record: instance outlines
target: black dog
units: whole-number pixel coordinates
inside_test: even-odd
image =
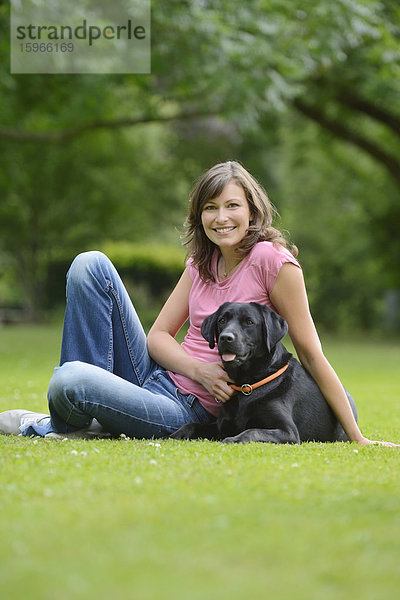
[[[328,442],[349,440],[313,379],[293,356],[289,353],[280,341],[287,332],[287,322],[274,311],[265,306],[253,303],[225,303],[216,312],[205,319],[202,325],[202,334],[213,349],[216,339],[223,364],[237,391],[228,402],[222,405],[220,414],[215,422],[207,424],[189,423],[170,436],[175,439],[205,438],[238,443],[257,442],[284,443],[300,443],[304,441],[315,441]],[[357,412],[353,398],[346,392],[353,412],[357,420]]]

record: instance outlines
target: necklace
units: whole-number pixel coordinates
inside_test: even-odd
[[[241,262],[241,258],[240,260],[239,258],[237,262],[233,264],[233,266],[228,269],[226,269],[225,259],[223,259],[224,261],[224,267],[222,270],[222,274],[224,279],[225,279],[238,267]]]

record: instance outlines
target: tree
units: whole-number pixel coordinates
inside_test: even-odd
[[[0,80],[1,148],[21,166],[19,173],[10,166],[3,178],[6,202],[3,223],[13,222],[16,231],[30,228],[21,219],[28,204],[24,195],[40,169],[39,153],[43,153],[49,166],[52,153],[59,156],[59,177],[63,181],[62,165],[75,165],[73,155],[80,146],[82,157],[94,165],[87,184],[78,178],[74,184],[90,195],[91,181],[102,180],[97,167],[104,168],[105,161],[96,162],[96,147],[108,130],[114,136],[121,130],[145,140],[143,128],[159,122],[171,133],[196,129],[199,123],[209,131],[222,120],[231,127],[233,136],[256,137],[275,129],[278,123],[297,113],[300,120],[291,122],[301,129],[301,119],[312,121],[335,138],[364,152],[389,175],[397,188],[400,184],[398,152],[399,120],[397,101],[399,89],[398,41],[400,9],[395,1],[359,0],[304,0],[301,5],[291,0],[251,0],[241,6],[231,0],[172,0],[168,3],[152,0],[153,72],[150,76],[10,76],[5,70],[6,60],[1,61],[3,71]],[[383,239],[398,210],[395,194],[391,194],[384,208],[375,219],[375,239]],[[69,177],[64,177],[64,184],[59,186],[55,168],[53,182],[60,189],[59,201],[68,206]],[[391,257],[398,256],[398,243],[393,236],[384,249]],[[195,170],[192,165],[182,172],[182,182]],[[5,58],[8,51],[3,35],[0,50]],[[1,6],[3,29],[7,24],[6,8]],[[26,169],[25,153],[37,168]],[[397,281],[392,259],[386,266],[392,270],[392,280]],[[44,249],[45,235],[37,243]],[[167,142],[160,152],[168,151]],[[24,176],[26,188],[19,181]],[[82,223],[88,213],[82,212]],[[9,250],[3,240],[3,251]]]

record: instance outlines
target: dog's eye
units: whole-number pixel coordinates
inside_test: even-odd
[[[254,323],[249,317],[246,321],[246,324],[249,325],[253,325]]]
[[[226,320],[224,317],[221,317],[218,321],[218,323],[222,325],[223,324],[225,324]]]

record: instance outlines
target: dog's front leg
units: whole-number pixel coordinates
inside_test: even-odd
[[[291,428],[289,429],[248,429],[233,437],[227,437],[223,439],[223,443],[239,443],[243,444],[252,442],[279,443],[283,444],[285,443],[300,444],[300,438],[297,428]]]
[[[179,440],[186,439],[196,439],[203,438],[213,440],[221,440],[223,436],[221,434],[217,426],[217,422],[201,424],[203,423],[190,423],[183,426],[175,432],[168,437]]]

